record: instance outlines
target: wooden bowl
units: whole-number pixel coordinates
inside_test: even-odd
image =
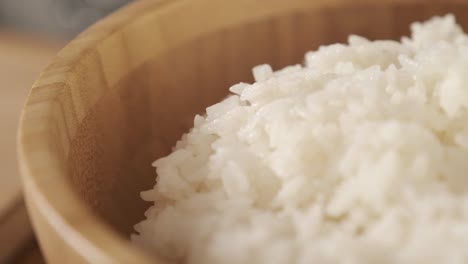
[[[321,45],[344,41],[349,33],[360,34],[372,39],[387,38],[397,39],[408,32],[410,22],[453,11],[461,25],[468,26],[468,1],[379,0],[288,1],[278,0],[247,0],[227,1],[205,0],[191,1],[147,0],[133,3],[93,26],[63,49],[35,83],[24,109],[19,134],[19,156],[29,212],[47,260],[54,263],[161,263],[156,257],[148,256],[127,241],[134,224],[142,220],[144,211],[149,205],[140,199],[139,192],[151,188],[155,182],[155,172],[150,163],[170,151],[171,146],[192,124],[194,114],[203,112],[205,107],[223,98],[227,94],[229,85],[242,81],[251,81],[250,67],[263,63],[271,63],[274,68],[301,62],[304,53]]]

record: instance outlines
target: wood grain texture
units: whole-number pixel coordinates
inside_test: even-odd
[[[53,263],[163,263],[156,257],[142,252],[127,241],[133,224],[139,221],[148,205],[140,200],[139,191],[152,188],[155,176],[150,164],[155,159],[169,152],[172,145],[191,125],[195,113],[202,113],[204,108],[226,96],[229,85],[242,81],[251,81],[250,67],[262,63],[270,63],[276,68],[289,64],[301,62],[304,52],[324,44],[343,42],[349,33],[357,33],[370,38],[396,38],[406,33],[410,22],[449,12],[456,13],[461,24],[468,29],[468,6],[466,1],[384,0],[377,2],[369,0],[293,1],[271,0],[248,0],[228,1],[202,0],[154,1],[149,0],[135,2],[92,27],[67,46],[44,72],[33,88],[23,112],[19,138],[19,154],[29,210],[47,260]]]

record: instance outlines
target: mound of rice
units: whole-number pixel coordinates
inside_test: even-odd
[[[302,263],[388,264],[393,263],[468,263],[468,37],[456,23],[453,16],[447,15],[411,25],[412,36],[400,41],[370,41],[360,36],[350,36],[347,45],[339,44],[324,46],[305,55],[305,66],[294,65],[275,72],[266,64],[252,69],[256,82],[252,84],[240,83],[229,88],[233,94],[223,101],[208,108],[205,116],[196,116],[193,129],[178,142],[172,154],[155,162],[158,177],[155,189],[142,193],[143,200],[156,202],[146,213],[147,219],[135,226],[138,235],[132,235],[133,241],[171,261],[179,263],[266,263],[271,264]]]

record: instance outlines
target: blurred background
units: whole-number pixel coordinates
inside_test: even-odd
[[[32,84],[42,69],[51,59],[68,41],[97,20],[132,0],[0,0],[0,169],[0,264],[7,263],[45,263],[29,222],[21,191],[21,184],[16,159],[16,132],[22,105]]]
[[[17,30],[57,38],[63,38],[68,39],[72,37],[100,18],[120,7],[131,0],[0,0],[0,25]]]

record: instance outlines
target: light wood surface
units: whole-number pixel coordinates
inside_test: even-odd
[[[32,36],[15,33],[0,29],[0,122],[1,126],[0,139],[0,163],[1,167],[0,182],[0,264],[20,250],[28,241],[32,241],[33,236],[22,197],[20,178],[16,158],[16,133],[21,109],[30,87],[41,71],[57,51],[59,46],[55,41],[46,41]]]
[[[344,41],[349,33],[360,34],[370,38],[395,38],[408,33],[409,22],[425,19],[436,14],[455,13],[463,27],[468,28],[468,6],[465,1],[381,0],[342,0],[320,1],[247,0],[229,1],[203,0],[156,1],[148,0],[135,2],[92,27],[66,47],[36,82],[23,113],[19,142],[19,155],[29,209],[47,259],[52,263],[164,263],[156,257],[141,251],[127,241],[133,225],[141,219],[148,205],[140,200],[138,192],[152,187],[155,178],[151,162],[169,151],[176,140],[191,124],[193,115],[225,96],[230,85],[240,81],[251,81],[250,68],[259,63],[270,63],[276,68],[289,64],[301,62],[304,52],[324,44]]]
[[[47,64],[51,58],[58,50],[58,45],[54,43],[10,32],[0,30],[0,119],[2,129],[0,137],[0,159],[2,167],[2,174],[0,178],[0,216],[12,203],[20,198],[20,182],[15,153],[16,132],[21,108],[32,84],[42,70]]]

